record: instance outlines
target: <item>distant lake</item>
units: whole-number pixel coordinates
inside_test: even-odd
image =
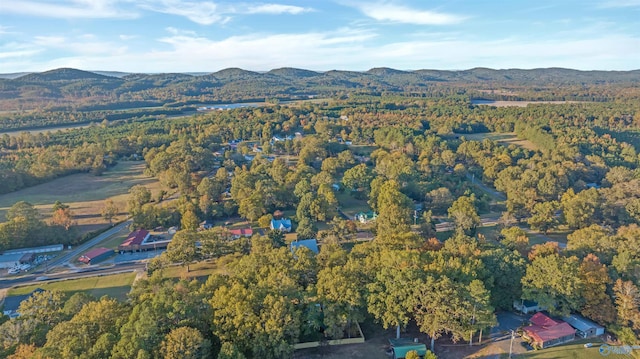
[[[250,103],[240,103],[218,104],[213,104],[201,106],[196,109],[199,111],[204,111],[223,110],[227,110],[240,108],[251,107],[257,107],[264,106],[266,102],[252,102]]]

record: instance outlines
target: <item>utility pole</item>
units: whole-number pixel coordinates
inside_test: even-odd
[[[512,354],[513,340],[515,336],[515,334],[514,330],[511,330],[511,339],[510,344],[509,359],[513,358],[512,357]]]
[[[418,213],[417,215],[417,210],[414,210],[414,225],[418,224],[417,223]]]

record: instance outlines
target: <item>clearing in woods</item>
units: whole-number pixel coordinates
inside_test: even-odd
[[[514,132],[507,133],[503,133],[490,132],[486,133],[481,133],[465,134],[459,135],[470,141],[481,141],[487,138],[491,140],[495,141],[503,145],[507,146],[511,144],[530,150],[538,150],[538,146],[532,142],[528,140],[524,139],[519,139]]]
[[[106,199],[112,199],[121,211],[116,220],[124,220],[129,188],[138,184],[146,186],[154,197],[161,189],[160,183],[154,178],[144,175],[145,161],[123,161],[108,170],[101,177],[86,173],[75,174],[55,179],[45,183],[0,196],[0,222],[5,221],[6,210],[19,201],[26,201],[36,206],[40,211],[44,220],[48,220],[51,216],[52,205],[58,200],[70,206],[78,225],[81,234],[104,228],[109,223],[100,215]]]

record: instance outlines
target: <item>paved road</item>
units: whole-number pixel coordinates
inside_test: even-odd
[[[90,240],[73,248],[72,250],[61,256],[46,264],[47,272],[56,267],[65,265],[73,258],[80,255],[83,252],[94,246],[131,224],[131,220],[124,221],[126,222],[121,223],[102,233]]]
[[[480,179],[476,178],[475,178],[471,175],[467,173],[466,176],[472,183],[474,185],[479,188],[483,191],[488,194],[495,200],[500,201],[504,201],[506,200],[506,196],[505,194],[494,189],[484,184]]]

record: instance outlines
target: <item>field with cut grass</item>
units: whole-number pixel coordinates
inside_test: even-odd
[[[532,142],[528,140],[518,138],[515,133],[503,133],[490,132],[486,133],[477,133],[460,135],[467,140],[474,141],[481,141],[487,138],[491,140],[495,141],[503,145],[508,146],[512,144],[530,150],[538,150],[538,146],[537,146]]]
[[[129,292],[137,273],[132,272],[126,273],[77,279],[37,284],[13,288],[8,291],[7,296],[21,295],[30,293],[37,288],[48,290],[59,290],[69,295],[69,296],[77,292],[86,292],[97,298],[107,295],[120,300],[126,300],[126,296]]]
[[[228,268],[229,263],[234,261],[241,255],[237,254],[231,254],[212,261],[203,261],[191,264],[187,273],[186,266],[171,266],[163,269],[163,276],[171,278],[205,278],[212,274],[227,274],[229,269]]]
[[[600,343],[596,337],[595,339],[585,340],[581,340],[571,344],[554,347],[536,351],[530,351],[526,353],[518,355],[517,358],[526,359],[571,359],[575,358],[586,359],[595,359],[604,357],[599,351]],[[627,357],[629,356],[614,354],[610,354],[609,358],[617,358]],[[590,348],[585,348],[584,344],[591,341],[594,345]]]
[[[52,181],[8,194],[0,195],[0,221],[4,221],[7,209],[19,201],[26,201],[36,206],[42,214],[42,218],[46,220],[50,218],[53,204],[58,200],[70,206],[74,214],[81,233],[85,233],[107,227],[108,222],[102,218],[101,211],[105,200],[111,198],[122,211],[116,219],[123,220],[126,216],[125,210],[128,196],[128,190],[133,186],[139,184],[146,186],[154,195],[160,191],[161,187],[159,182],[154,178],[144,175],[145,162],[141,161],[123,161],[107,171],[101,176],[96,176],[86,173],[76,174],[58,178]]]

